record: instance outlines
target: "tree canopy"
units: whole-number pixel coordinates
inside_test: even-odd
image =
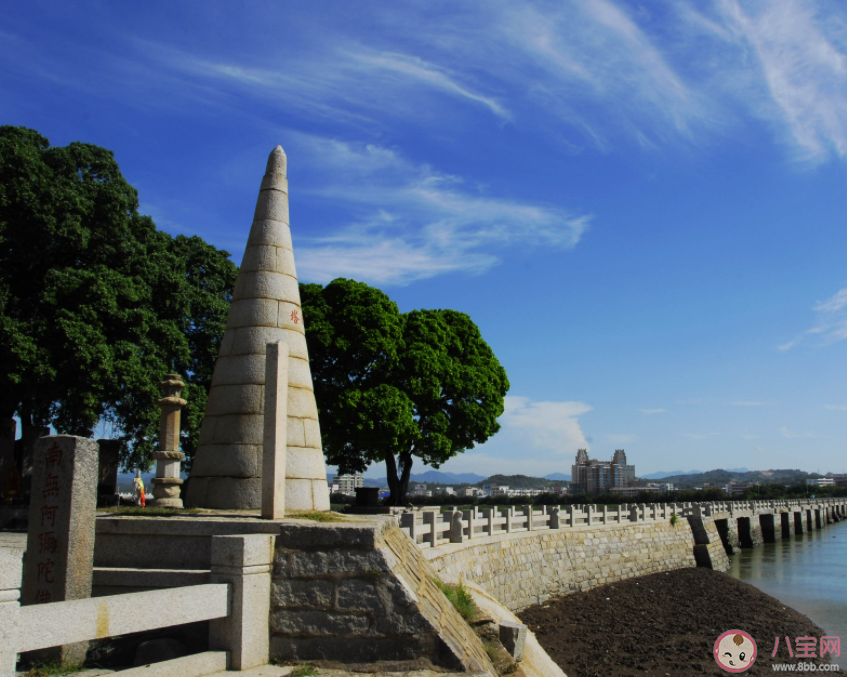
[[[146,467],[158,437],[160,381],[166,373],[179,373],[186,382],[182,448],[190,456],[194,449],[237,271],[228,254],[195,237],[173,236],[158,230],[150,217],[138,214],[138,193],[123,177],[111,151],[78,141],[65,147],[51,147],[47,139],[32,129],[4,126],[0,128],[0,392],[0,417],[20,416],[23,426],[52,424],[60,433],[90,436],[99,421],[104,420],[121,434],[124,467]]]
[[[404,314],[384,293],[364,283],[339,278],[324,287],[316,284],[300,285],[310,360],[327,461],[343,472],[362,472],[371,462],[385,462],[391,494],[389,504],[404,504],[414,457],[435,468],[452,457],[483,442],[499,430],[498,417],[504,412],[504,398],[509,386],[506,372],[467,314],[451,310],[416,310]]]

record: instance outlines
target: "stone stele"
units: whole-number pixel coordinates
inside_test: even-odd
[[[316,406],[310,369],[289,224],[288,186],[286,177],[287,157],[279,145],[270,154],[260,190],[254,217],[228,315],[226,329],[217,360],[187,491],[186,505],[218,509],[260,509],[262,501],[262,469],[264,397],[266,345],[282,341],[288,345],[287,450],[281,448],[277,453],[286,453],[285,510],[289,512],[312,510],[329,511],[329,495]]]
[[[27,605],[83,599],[91,597],[99,452],[98,444],[93,439],[60,435],[40,438],[36,443],[33,458],[32,489],[26,555],[24,565],[21,603]],[[84,660],[88,642],[82,642],[39,652],[38,661],[80,662]]]

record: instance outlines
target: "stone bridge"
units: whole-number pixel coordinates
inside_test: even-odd
[[[725,571],[729,566],[728,554],[791,537],[847,518],[847,499],[820,499],[816,500],[750,501],[645,504],[612,506],[583,505],[559,506],[519,506],[440,512],[438,507],[409,510],[399,516],[401,528],[411,537],[437,572],[448,579],[464,578],[480,585],[513,612],[559,595],[641,575],[685,567],[702,566]]]

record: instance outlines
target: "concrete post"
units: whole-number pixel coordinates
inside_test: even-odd
[[[267,664],[269,659],[269,626],[271,575],[275,541],[275,537],[270,534],[212,536],[211,544],[211,583],[230,583],[230,614],[225,618],[210,621],[210,649],[229,651],[229,669],[239,671]]]
[[[473,539],[475,509],[472,509],[462,512],[462,517],[468,521],[468,527],[467,540]]]
[[[81,599],[91,597],[99,452],[98,444],[92,439],[70,436],[50,436],[37,440],[33,455],[32,487],[27,544],[27,556],[23,575],[22,602],[26,605]],[[81,642],[39,652],[38,661],[83,662],[89,643]]]
[[[494,528],[494,524],[495,508],[493,507],[485,510],[483,513],[484,518],[487,520],[487,525],[486,529],[489,536],[493,536],[495,532]]]
[[[550,518],[548,523],[551,530],[556,529],[556,530],[560,529],[560,510],[559,506],[552,506],[549,511]]]
[[[262,470],[261,516],[265,519],[282,519],[285,514],[285,497],[287,462],[287,429],[289,377],[289,346],[283,342],[267,344],[266,349],[264,396]]]
[[[506,521],[505,528],[506,533],[512,533],[512,526],[513,506],[509,506],[506,508],[505,517]]]
[[[585,505],[586,519],[586,526],[593,526],[593,505]]]
[[[180,496],[180,486],[184,482],[180,477],[180,463],[185,457],[179,450],[180,422],[180,412],[186,401],[180,397],[181,391],[185,386],[178,374],[168,374],[162,382],[163,397],[156,402],[161,408],[159,447],[152,457],[157,461],[156,476],[152,479],[154,499],[150,502],[157,507],[182,508],[183,502]]]
[[[567,526],[572,527],[576,526],[575,517],[575,510],[573,505],[569,504],[567,507]]]
[[[526,524],[525,526],[527,531],[533,531],[534,527],[533,520],[533,505],[524,505],[523,508],[524,515],[526,516]]]

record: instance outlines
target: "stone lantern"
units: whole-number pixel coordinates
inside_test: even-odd
[[[180,397],[181,390],[185,385],[178,374],[167,374],[162,384],[164,396],[156,402],[161,408],[161,418],[159,442],[159,449],[152,454],[157,463],[156,476],[152,479],[154,500],[150,503],[158,507],[183,508],[183,502],[180,496],[180,487],[184,481],[180,478],[180,463],[185,457],[179,450],[180,416],[181,409],[187,402]]]

